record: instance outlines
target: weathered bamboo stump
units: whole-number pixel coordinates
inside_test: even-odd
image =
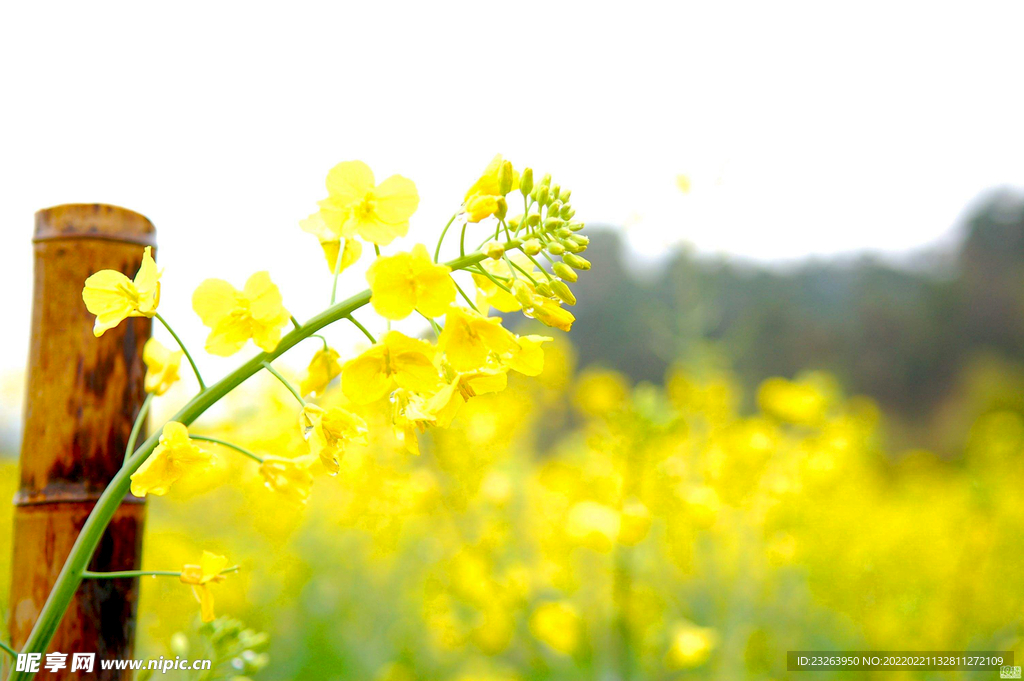
[[[21,649],[72,546],[102,490],[122,465],[132,425],[144,401],[142,349],[151,332],[151,319],[131,318],[98,338],[93,337],[93,316],[87,311],[80,294],[86,277],[101,269],[115,269],[132,277],[140,266],[144,245],[156,246],[154,226],[143,216],[119,207],[97,204],[73,204],[44,209],[35,215],[33,309],[20,466],[20,488],[15,498],[12,574],[9,621],[12,646]],[[49,651],[69,654],[67,668],[57,673],[42,671],[38,678],[66,679],[83,678],[80,672],[70,673],[72,652],[96,653],[96,667],[90,679],[129,679],[132,672],[100,671],[99,659],[132,657],[138,589],[137,579],[84,580],[49,646]],[[145,510],[142,500],[129,496],[113,518],[88,569],[98,571],[139,570]]]

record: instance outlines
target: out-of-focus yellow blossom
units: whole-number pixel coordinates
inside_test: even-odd
[[[699,627],[689,623],[679,623],[673,629],[670,644],[666,657],[667,665],[677,669],[685,669],[697,667],[706,662],[715,647],[717,638],[714,629]]]
[[[424,244],[417,244],[411,251],[378,258],[370,266],[366,275],[371,291],[371,304],[380,315],[390,320],[401,320],[416,310],[428,317],[437,317],[443,315],[456,296],[455,284],[450,275],[450,268],[444,265],[434,264]]]
[[[684,491],[684,501],[690,517],[695,526],[704,528],[709,527],[716,521],[722,505],[718,494],[713,487],[702,485]]]
[[[504,160],[499,153],[491,161],[482,174],[466,193],[464,202],[467,218],[470,222],[478,222],[496,213],[504,201],[504,195],[518,188],[519,184],[519,173],[513,170],[511,164]],[[504,191],[500,181],[503,175],[511,175],[510,188]]]
[[[464,309],[453,305],[448,308],[445,325],[439,337],[438,348],[445,354],[445,358],[456,372],[469,372],[481,369],[486,367],[492,354],[500,357],[518,352],[520,348],[514,335],[502,326],[500,318],[485,317],[471,310]]]
[[[828,400],[819,387],[809,380],[799,381],[792,381],[782,378],[770,378],[762,383],[757,395],[758,404],[765,412],[773,415],[782,420],[798,424],[808,425],[818,423],[824,418],[828,405]]]
[[[382,340],[345,364],[342,371],[342,389],[347,398],[357,404],[368,404],[385,396],[396,386],[418,393],[433,393],[441,386],[442,381],[433,360],[436,353],[434,346],[422,340],[410,338],[397,331],[389,331]]]
[[[327,471],[335,475],[340,468],[338,460],[349,444],[366,445],[368,429],[364,420],[359,416],[339,407],[330,407],[326,409],[308,402],[300,412],[299,422],[302,434],[309,444],[310,452],[319,458]]]
[[[160,273],[151,254],[152,248],[147,246],[144,250],[142,262],[133,281],[121,272],[109,269],[96,272],[85,280],[82,296],[88,311],[96,316],[93,332],[96,337],[102,336],[105,331],[115,327],[127,317],[151,317],[155,314],[160,298]]]
[[[576,609],[570,603],[563,601],[543,603],[535,609],[530,618],[529,623],[530,630],[535,637],[557,652],[566,655],[572,655],[578,648],[582,632],[582,620]]]
[[[474,396],[503,391],[508,383],[505,371],[497,368],[486,368],[481,370],[465,373],[456,373],[454,377],[427,401],[425,407],[428,412],[433,414],[437,426],[447,428],[465,403]]]
[[[180,579],[182,583],[191,585],[194,594],[201,606],[201,618],[203,622],[211,622],[215,619],[213,595],[209,588],[209,584],[223,581],[225,576],[220,573],[227,568],[228,562],[226,557],[204,550],[199,565],[188,564],[183,567]]]
[[[621,519],[619,514],[615,509],[600,503],[588,500],[576,503],[570,509],[566,518],[566,532],[569,537],[598,551],[609,551],[617,540],[621,529]]]
[[[686,194],[690,193],[692,187],[692,183],[688,175],[682,174],[678,174],[676,177],[676,183],[677,187],[682,193]]]
[[[179,378],[179,368],[183,355],[182,351],[171,351],[155,339],[149,338],[143,348],[143,360],[147,367],[147,371],[144,380],[144,389],[148,392],[159,396],[164,394]]]
[[[282,298],[277,286],[273,284],[268,273],[264,271],[253,274],[246,283],[242,292],[227,282],[219,279],[207,279],[195,291],[192,298],[193,309],[211,331],[206,342],[206,351],[219,356],[229,356],[241,349],[250,338],[258,347],[267,352],[273,351],[279,342],[281,330],[290,320],[289,312],[284,308]]]
[[[594,368],[583,371],[577,380],[574,395],[574,404],[583,414],[593,417],[599,417],[624,407],[629,394],[629,387],[626,377],[616,371]]]
[[[272,456],[265,457],[259,468],[259,472],[268,488],[283,495],[286,499],[301,505],[306,503],[310,495],[314,477],[309,469],[316,457],[311,454],[291,459],[287,458]]]
[[[638,544],[648,535],[651,524],[651,514],[646,505],[639,501],[633,500],[624,505],[620,515],[620,531],[618,537],[618,542],[629,547]]]
[[[328,229],[346,238],[356,236],[381,246],[388,245],[394,238],[404,236],[408,233],[409,220],[418,207],[419,197],[414,182],[399,175],[393,175],[376,186],[372,170],[362,161],[341,162],[329,171],[326,181],[329,197],[320,202],[320,214]]]
[[[187,429],[182,423],[170,421],[163,428],[158,444],[152,453],[131,477],[131,493],[140,498],[148,494],[165,495],[172,484],[186,474],[204,468],[210,464],[212,455],[195,444],[189,437]]]
[[[324,347],[314,354],[307,368],[307,372],[300,385],[300,390],[302,395],[314,394],[318,395],[322,394],[333,379],[340,375],[342,367],[339,361],[340,354],[332,348]]]
[[[419,395],[400,388],[392,394],[392,423],[395,435],[409,453],[418,456],[420,452],[417,433],[425,431],[427,427],[435,423],[435,416],[429,411],[425,399]]]
[[[303,230],[316,236],[324,253],[328,268],[331,273],[340,273],[359,260],[362,253],[362,244],[355,237],[343,238],[340,231],[333,230],[329,227],[321,214],[317,212],[312,214],[300,222],[300,226]],[[341,263],[337,262],[339,251],[341,252]],[[344,247],[342,250],[342,241],[344,241]]]
[[[536,319],[547,326],[568,332],[575,319],[571,312],[561,307],[561,303],[556,299],[541,295],[530,284],[518,279],[512,286],[513,293],[522,306],[523,315]]]

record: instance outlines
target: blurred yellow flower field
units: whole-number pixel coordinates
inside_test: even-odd
[[[509,389],[467,401],[449,428],[420,435],[422,455],[411,456],[389,426],[389,400],[356,406],[332,382],[320,404],[352,411],[369,424],[367,444],[350,444],[338,455],[339,473],[330,478],[318,461],[308,506],[287,502],[242,457],[218,456],[214,466],[179,480],[164,498],[151,498],[143,567],[176,564],[200,545],[242,567],[216,587],[217,611],[269,635],[269,665],[256,679],[370,679],[783,678],[786,649],[881,649],[896,641],[915,649],[1013,649],[1020,655],[1022,598],[1016,540],[1024,531],[1024,511],[1015,499],[1023,474],[1013,460],[1024,446],[1024,421],[1010,413],[993,413],[976,422],[962,458],[947,462],[925,451],[885,452],[879,444],[884,423],[870,400],[845,397],[835,381],[820,373],[764,382],[752,413],[741,413],[741,394],[727,374],[676,368],[661,385],[630,385],[618,373],[592,368],[576,372],[571,346],[560,341],[548,349],[546,367],[535,381],[510,376]],[[293,398],[270,378],[230,397],[220,424],[193,432],[229,440],[265,456],[302,457],[309,449],[294,421]],[[177,581],[143,577],[139,645],[147,656],[202,650],[196,608]],[[13,490],[13,468],[7,465],[2,485]]]

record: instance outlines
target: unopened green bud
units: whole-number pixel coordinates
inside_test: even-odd
[[[495,241],[491,241],[486,244],[483,250],[488,257],[495,260],[500,260],[504,254],[505,250],[504,245]]]
[[[506,195],[511,191],[514,178],[512,164],[506,160],[501,165],[499,169],[498,178],[499,191],[502,196]]]
[[[535,288],[538,294],[549,298],[554,297],[554,293],[551,287],[548,283],[544,281],[539,281]]]
[[[551,181],[552,179],[550,174],[545,174],[542,179],[540,184],[546,187],[550,187]]]
[[[551,187],[550,194],[553,199],[558,199],[560,192],[560,186],[556,184]]]
[[[584,223],[578,222],[571,222],[569,225],[569,229],[574,232],[580,231],[584,229]]]
[[[518,229],[518,228],[523,216],[521,215],[510,217],[507,222],[510,229],[514,230]]]
[[[569,202],[571,195],[571,190],[563,189],[559,194],[559,198],[562,203],[565,204]]]
[[[527,218],[527,225],[532,228],[536,227],[540,224],[541,220],[541,216],[538,214],[530,214]]]
[[[549,198],[549,187],[543,184],[536,188],[535,197],[538,203],[542,205],[547,205]]]
[[[547,245],[548,252],[554,255],[562,255],[565,251],[564,246],[560,243],[556,242],[552,242]]]
[[[574,295],[566,284],[559,280],[552,280],[549,283],[555,296],[563,302],[571,306],[576,305],[576,299]]]
[[[548,215],[558,215],[562,205],[556,198],[551,203],[548,208]],[[551,195],[553,197],[556,195],[552,192]]]
[[[540,253],[543,248],[542,243],[537,239],[529,239],[522,244],[522,251],[528,255],[534,256]]]
[[[561,262],[557,262],[552,266],[553,272],[562,279],[569,282],[576,282],[578,278],[577,273],[572,268]]]
[[[524,197],[528,196],[533,190],[533,173],[532,168],[525,168],[522,172],[520,178],[520,191]]]
[[[563,262],[573,268],[573,269],[585,271],[591,269],[591,263],[584,258],[574,254],[568,253],[563,256]]]
[[[493,213],[499,220],[503,220],[507,214],[508,208],[507,202],[504,196],[497,198],[498,209]]]
[[[579,253],[585,250],[585,247],[580,245],[573,241],[568,239],[560,239],[559,242],[565,249],[567,251],[571,253]]]
[[[560,216],[562,219],[569,220],[575,215],[575,210],[568,204],[564,204],[560,212]]]
[[[564,223],[559,220],[558,222],[551,220],[548,225],[550,229],[551,227],[555,235],[560,238],[566,238],[572,234],[572,233],[568,228],[563,226],[559,226],[559,222],[564,225]]]
[[[584,247],[589,246],[590,240],[587,236],[579,234],[572,234],[569,238],[576,243]]]

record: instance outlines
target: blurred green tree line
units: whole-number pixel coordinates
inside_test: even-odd
[[[1024,193],[1002,188],[979,198],[965,216],[956,245],[934,248],[891,262],[875,256],[811,261],[785,266],[758,266],[729,259],[700,256],[682,249],[655,271],[637,272],[627,266],[623,237],[610,230],[594,234],[586,256],[599,265],[599,275],[580,277],[573,338],[583,364],[596,363],[613,367],[638,380],[660,381],[670,363],[680,360],[699,371],[702,367],[731,369],[748,389],[770,376],[791,376],[809,368],[833,372],[849,390],[876,398],[887,413],[893,446],[924,446],[944,452],[958,451],[974,418],[994,408],[1024,410]]]

